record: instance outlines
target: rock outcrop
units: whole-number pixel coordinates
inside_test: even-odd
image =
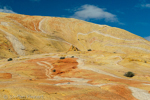
[[[69,48],[68,52],[71,51],[81,51],[76,47],[74,47],[73,45]]]

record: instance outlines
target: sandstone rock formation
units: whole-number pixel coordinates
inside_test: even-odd
[[[76,47],[75,47],[72,45],[68,51],[81,51]]]
[[[4,13],[0,13],[0,83],[0,96],[1,100],[72,100],[149,100],[150,96],[150,49],[150,42],[141,37],[138,36],[121,29],[104,25],[99,25],[75,19],[71,18],[41,17],[43,16],[33,16],[14,14]],[[131,71],[136,75],[131,78],[123,76],[127,71]],[[9,57],[14,59],[11,61],[7,61]],[[60,59],[60,57],[65,57],[65,59]],[[90,49],[93,51],[86,51]]]

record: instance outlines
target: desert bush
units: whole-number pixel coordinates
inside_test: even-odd
[[[38,49],[33,49],[32,52],[33,53],[36,51],[38,51]]]
[[[134,75],[134,73],[129,71],[130,72],[126,72],[124,75],[124,76],[129,77],[133,77]]]
[[[60,59],[65,59],[65,57],[60,57]]]
[[[14,59],[10,58],[9,57],[8,61],[12,61]]]
[[[54,72],[56,72],[55,68],[53,71]]]
[[[74,56],[71,56],[71,58],[74,58]]]
[[[88,51],[93,51],[90,49],[88,49]]]

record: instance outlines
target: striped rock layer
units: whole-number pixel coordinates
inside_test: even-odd
[[[150,96],[150,42],[141,37],[124,30],[118,28],[112,27],[105,25],[100,25],[87,22],[71,18],[43,17],[45,16],[33,16],[14,14],[4,13],[0,13],[0,96],[1,100],[72,100],[149,100]],[[135,76],[131,77],[127,77],[123,75],[129,71],[133,72]],[[12,60],[8,62],[8,58],[12,58]],[[65,59],[59,59],[63,57]]]

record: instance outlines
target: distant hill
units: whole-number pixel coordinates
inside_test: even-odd
[[[89,49],[93,50],[102,51],[121,53],[150,53],[150,42],[145,39],[141,37],[119,28],[107,26],[108,25],[100,25],[84,21],[71,18],[62,18],[52,17],[36,16],[22,15],[18,14],[0,13],[0,58],[4,58],[21,56],[28,55],[47,53],[56,52],[66,52],[71,50],[76,51],[77,49],[81,51],[86,51]],[[76,50],[70,48],[76,48]]]

